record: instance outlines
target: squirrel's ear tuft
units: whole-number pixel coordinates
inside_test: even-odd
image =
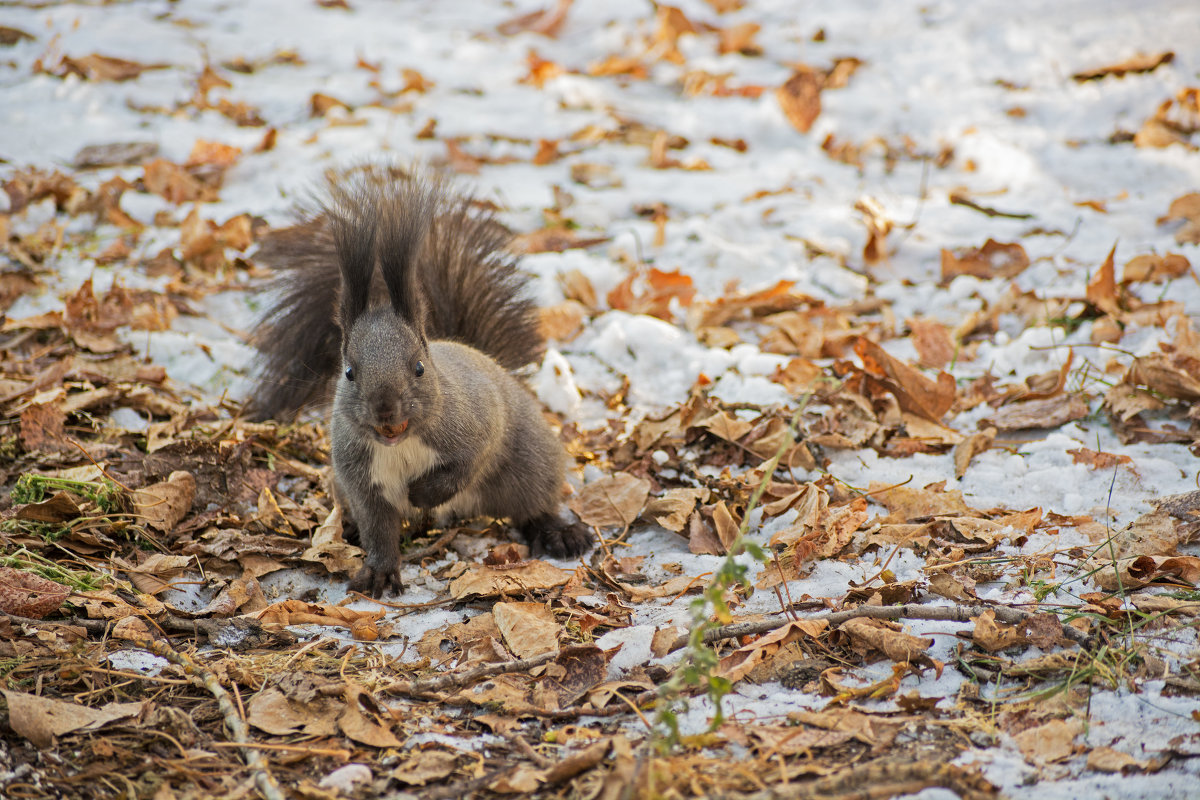
[[[418,260],[430,228],[437,223],[437,189],[418,176],[412,176],[407,179],[390,184],[380,204],[379,225],[379,259],[382,275],[393,308],[400,317],[409,322],[423,338],[427,312],[423,298]]]
[[[374,269],[378,219],[378,198],[369,181],[360,179],[347,184],[332,184],[323,209],[335,244],[343,280],[339,305],[339,322],[344,329],[353,324],[368,306],[371,278]]]

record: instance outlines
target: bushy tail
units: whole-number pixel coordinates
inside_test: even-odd
[[[392,244],[406,247],[420,241],[414,282],[422,295],[427,338],[460,341],[484,352],[511,371],[537,360],[545,344],[539,330],[536,302],[528,294],[528,275],[520,271],[517,257],[506,250],[512,235],[468,196],[453,193],[438,179],[371,165],[331,176],[324,195],[326,208],[354,199],[384,214],[418,214],[420,220],[382,226],[407,232],[412,239]],[[261,352],[258,380],[248,408],[254,419],[289,419],[304,406],[328,401],[341,361],[341,334],[336,317],[342,283],[336,245],[328,223],[328,211],[306,212],[300,224],[268,234],[255,258],[277,271],[269,292],[269,305],[252,334],[252,342]],[[393,201],[398,197],[414,196],[408,181],[424,183],[423,202],[411,208]],[[386,287],[377,274],[371,285],[371,306],[389,303]]]

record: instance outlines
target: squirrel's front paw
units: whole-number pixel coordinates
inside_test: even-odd
[[[454,496],[455,490],[447,481],[435,474],[429,474],[415,480],[408,487],[408,498],[411,505],[417,508],[428,509],[435,508],[447,502]]]
[[[569,523],[552,516],[546,516],[531,521],[522,526],[522,530],[534,556],[545,555],[557,558],[575,558],[588,552],[595,544],[595,537],[591,530],[580,523]]]
[[[398,564],[389,569],[383,568],[375,568],[365,564],[349,582],[349,589],[376,598],[380,598],[388,591],[393,591],[397,594],[402,593],[404,588]]]

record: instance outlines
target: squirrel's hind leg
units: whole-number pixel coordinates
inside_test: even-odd
[[[544,555],[557,558],[575,558],[589,552],[595,546],[595,538],[591,530],[579,522],[567,522],[555,514],[546,514],[521,523],[518,527],[535,556]]]

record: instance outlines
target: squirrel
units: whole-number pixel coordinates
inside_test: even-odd
[[[405,526],[484,516],[509,519],[537,554],[572,558],[587,552],[595,541],[588,528],[561,515],[566,452],[531,393],[511,372],[536,360],[544,349],[535,303],[527,294],[529,277],[519,270],[517,257],[505,249],[511,237],[506,228],[467,195],[455,193],[436,175],[367,167],[331,176],[316,211],[305,212],[301,223],[268,236],[257,257],[277,270],[272,300],[250,338],[263,355],[260,379],[248,405],[253,417],[285,420],[333,392],[330,433],[335,496],[358,533],[367,558],[349,588],[379,597],[386,591],[403,591],[398,553]]]

